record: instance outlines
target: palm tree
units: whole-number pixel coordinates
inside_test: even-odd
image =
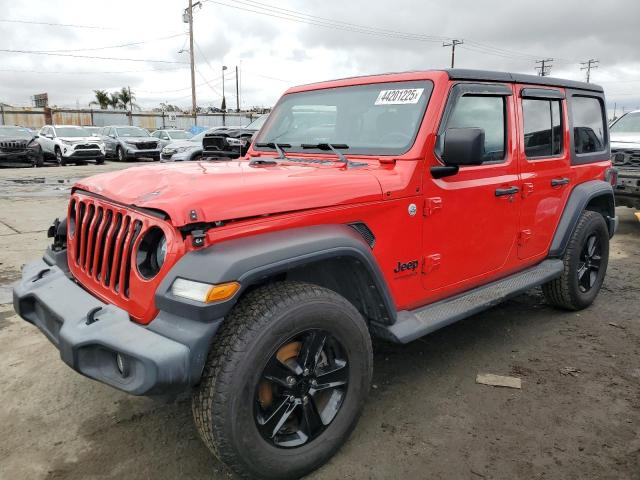
[[[118,108],[120,104],[120,96],[118,92],[113,92],[109,94],[109,105],[114,109]]]
[[[129,87],[122,87],[118,95],[122,106],[126,109],[128,105],[130,109],[134,108],[139,109],[138,105],[134,103],[135,95],[131,91]]]
[[[99,105],[101,109],[107,109],[110,104],[110,98],[108,93],[104,90],[94,90],[95,97],[95,101],[90,102],[90,105]]]

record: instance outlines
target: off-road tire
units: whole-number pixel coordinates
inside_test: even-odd
[[[320,467],[340,448],[356,425],[370,386],[372,371],[372,349],[370,336],[365,321],[351,303],[333,291],[311,284],[299,282],[281,282],[261,287],[247,294],[234,308],[216,335],[203,372],[201,382],[193,394],[192,409],[196,426],[202,439],[212,453],[243,478],[285,479],[298,478]],[[296,448],[279,448],[265,440],[258,431],[253,412],[255,400],[254,392],[265,364],[280,344],[292,335],[309,328],[320,328],[332,333],[341,343],[349,355],[349,379],[348,388],[341,407],[333,420],[317,438]]]
[[[592,211],[584,211],[581,215],[570,239],[563,257],[564,270],[561,276],[543,285],[542,289],[547,302],[553,306],[574,311],[586,308],[594,301],[602,285],[607,268],[609,253],[609,234],[607,226],[603,217],[600,213]],[[595,282],[591,288],[585,292],[580,290],[578,280],[578,265],[580,261],[580,256],[587,240],[591,235],[596,235],[602,246],[601,261]]]
[[[116,160],[120,162],[123,162],[127,160],[123,150],[122,147],[118,146],[117,148],[116,146]]]
[[[66,166],[67,162],[61,151],[59,147],[56,147],[54,151],[56,162],[58,166]]]

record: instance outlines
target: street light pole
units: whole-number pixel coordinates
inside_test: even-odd
[[[222,91],[223,95],[222,96],[222,100],[223,110],[226,111],[226,107],[225,88],[225,71],[228,67],[224,65],[222,67]]]

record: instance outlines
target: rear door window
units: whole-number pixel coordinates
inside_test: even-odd
[[[525,153],[527,158],[534,158],[554,156],[560,155],[563,150],[563,132],[561,116],[561,100],[537,99],[523,99],[522,103],[524,130],[524,137]]]

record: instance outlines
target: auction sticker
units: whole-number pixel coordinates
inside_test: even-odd
[[[382,90],[379,94],[374,105],[412,104],[416,104],[419,100],[425,88],[415,88],[413,89],[404,89]]]

